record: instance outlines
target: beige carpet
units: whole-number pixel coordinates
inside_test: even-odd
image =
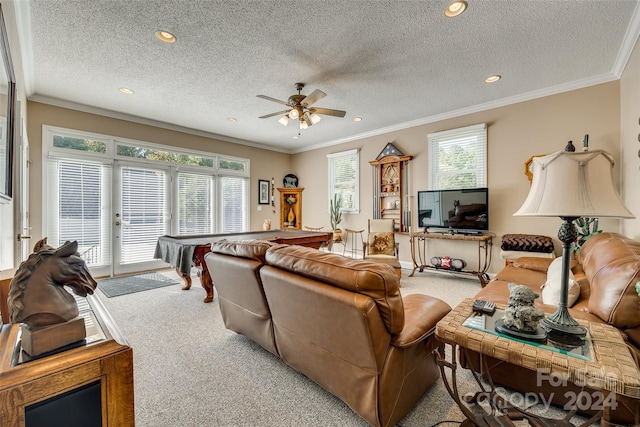
[[[366,426],[365,422],[343,403],[307,378],[288,367],[271,354],[244,337],[224,328],[216,298],[211,304],[203,304],[204,292],[195,276],[194,285],[190,291],[181,291],[181,284],[112,298],[98,294],[134,350],[134,371],[136,410],[136,426],[141,427],[263,426]],[[481,288],[477,280],[432,273],[416,273],[415,278],[407,277],[410,271],[404,270],[401,292],[405,295],[413,293],[425,293],[441,299],[454,306],[463,299],[474,295]],[[457,425],[463,417],[440,380],[398,425],[407,427],[418,426]],[[477,390],[468,371],[461,370],[458,377],[465,393]],[[162,272],[173,279],[175,272]]]

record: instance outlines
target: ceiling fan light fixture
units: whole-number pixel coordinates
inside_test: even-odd
[[[300,129],[303,130],[308,128],[309,127],[305,121],[304,120],[300,120]]]
[[[316,124],[320,122],[321,118],[321,116],[316,113],[311,113],[309,116],[309,118],[312,124]]]
[[[290,110],[289,115],[288,113],[289,118],[294,119],[298,119],[300,116],[299,112],[296,108],[292,108],[294,109]]]
[[[468,5],[466,1],[462,0],[455,0],[450,3],[446,8],[444,14],[448,17],[454,17],[458,16],[463,13],[466,9]]]
[[[288,115],[286,115],[282,117],[277,121],[284,126],[287,126],[289,119]]]

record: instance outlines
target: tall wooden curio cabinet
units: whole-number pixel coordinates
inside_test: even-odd
[[[295,229],[300,230],[302,227],[302,195],[303,187],[297,187],[295,188],[278,188],[280,195],[280,229]]]
[[[395,219],[396,232],[409,232],[411,218],[408,183],[409,169],[409,162],[413,156],[405,155],[396,148],[392,143],[388,143],[375,160],[369,162],[373,167],[373,191],[374,195],[373,218],[380,218]]]

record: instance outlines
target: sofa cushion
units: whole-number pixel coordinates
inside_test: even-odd
[[[393,268],[389,265],[363,260],[354,259],[319,251],[315,249],[293,245],[276,245],[266,251],[266,264],[282,269],[347,290],[369,296],[375,303],[390,334],[397,334],[402,331],[404,324],[404,310],[401,296],[399,290],[399,280]]]
[[[635,290],[635,284],[640,278],[640,242],[631,239],[616,233],[603,232],[589,238],[582,247],[579,256],[583,268],[590,285],[589,311],[608,323],[622,329],[633,328],[640,326],[640,299]]]
[[[559,305],[561,297],[562,267],[563,257],[559,257],[552,262],[547,271],[547,281],[542,285],[541,295],[543,303],[550,305]],[[575,280],[573,273],[569,270],[567,306],[570,307],[576,302],[580,295],[580,286]]]
[[[275,243],[263,240],[229,240],[223,239],[212,244],[211,248],[211,252],[226,255],[239,257],[265,263],[265,254],[268,248],[275,245]]]
[[[520,257],[513,262],[514,267],[521,268],[546,273],[550,265],[554,260],[549,258],[531,257]]]

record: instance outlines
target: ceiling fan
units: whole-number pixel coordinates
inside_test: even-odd
[[[285,114],[277,121],[283,125],[286,126],[290,120],[298,120],[300,129],[305,129],[314,124],[317,124],[321,119],[320,115],[328,115],[338,117],[344,117],[347,112],[339,110],[313,107],[311,106],[326,96],[326,93],[317,89],[307,96],[301,94],[301,90],[305,87],[303,83],[296,83],[295,86],[298,93],[290,96],[287,102],[264,95],[256,95],[260,98],[288,106],[288,109],[258,117],[262,119]]]

